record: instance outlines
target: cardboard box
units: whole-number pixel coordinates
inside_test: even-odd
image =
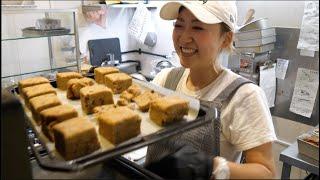
[[[299,153],[303,154],[304,155],[317,160],[318,162],[319,160],[319,146],[316,145],[312,143],[305,141],[305,138],[308,137],[313,136],[310,134],[303,134],[297,138],[298,145],[298,149]],[[319,141],[319,137],[318,135],[318,139]]]

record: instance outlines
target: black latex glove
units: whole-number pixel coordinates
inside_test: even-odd
[[[185,179],[183,180],[192,179],[200,180],[204,179],[209,180],[212,173],[213,165],[212,158],[203,152],[195,150],[192,146],[187,145],[183,145],[177,149],[177,151],[163,158],[156,162],[153,162],[146,166],[147,169],[155,173],[164,178],[169,179]]]

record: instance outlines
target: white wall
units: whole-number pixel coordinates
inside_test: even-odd
[[[165,2],[155,1],[150,2],[152,3],[159,7],[159,8],[151,10],[154,21],[155,31],[156,31],[157,37],[157,44],[153,47],[151,48],[144,45],[138,45],[135,47],[136,49],[140,48],[145,51],[163,55],[171,55],[172,51],[174,51],[174,47],[173,45],[172,38],[173,22],[171,21],[166,21],[161,19],[159,15],[160,8],[164,3]],[[166,59],[156,56],[154,56],[142,54],[143,55],[138,55],[130,56],[136,59],[137,59],[141,60],[142,70],[144,74],[149,74],[152,70],[156,63],[162,60],[166,60]],[[179,64],[176,59],[171,62],[175,65],[179,65]],[[127,59],[125,55],[123,59]]]
[[[267,17],[268,18],[271,25],[275,27],[300,28],[304,7],[304,1],[237,1],[238,13],[238,24],[242,23],[246,13],[248,9],[253,8],[251,9],[255,9],[255,19]]]

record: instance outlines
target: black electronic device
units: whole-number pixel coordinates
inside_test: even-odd
[[[108,56],[108,54],[113,54],[114,60],[119,62],[120,63],[122,62],[121,55],[120,41],[119,38],[109,38],[105,39],[100,39],[90,40],[88,41],[88,45],[90,56],[90,61],[91,65],[96,66],[101,66],[101,65],[104,61],[108,61],[110,60]]]

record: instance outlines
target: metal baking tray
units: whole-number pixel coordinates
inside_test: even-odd
[[[190,110],[188,116],[185,116],[183,120],[164,127],[156,126],[154,122],[152,126],[148,126],[148,132],[144,132],[146,127],[143,127],[144,117],[142,117],[141,130],[141,134],[138,136],[130,139],[118,145],[114,145],[109,147],[105,145],[107,139],[102,139],[98,132],[97,132],[101,146],[100,149],[92,153],[72,160],[66,161],[55,151],[54,144],[47,139],[43,134],[32,118],[31,114],[25,106],[26,120],[27,125],[31,127],[36,135],[39,139],[39,143],[34,143],[34,138],[30,137],[28,139],[32,150],[36,159],[41,167],[54,170],[71,171],[76,171],[92,165],[97,164],[111,158],[116,157],[131,151],[141,148],[159,141],[195,128],[211,122],[212,120],[217,118],[218,116],[217,112],[212,103],[203,101],[199,102],[198,100],[192,98],[161,87],[156,86],[150,83],[135,79],[132,82],[137,84],[144,89],[151,89],[163,95],[173,95],[188,99],[191,107],[197,107],[200,109],[194,109]],[[19,97],[18,87],[14,86],[7,89],[18,96],[22,104],[24,104],[23,100]],[[49,155],[43,156],[40,151],[43,151],[43,146]],[[56,88],[56,81],[51,81],[52,86]],[[95,115],[88,115],[88,119],[91,120]],[[61,101],[61,96],[57,90],[58,97]],[[76,107],[76,109],[81,117],[82,115]],[[75,105],[75,101],[70,104]],[[81,108],[81,104],[76,105]],[[40,144],[42,146],[37,146],[36,144]],[[93,78],[92,75],[87,77]],[[78,100],[80,104],[80,100]],[[41,147],[41,149],[37,148]]]
[[[248,31],[257,30],[266,29],[271,27],[268,21],[268,18],[262,18],[255,20],[243,25],[244,26],[239,27],[238,31],[240,32],[244,32]]]
[[[70,33],[70,29],[64,28],[63,27],[56,29],[43,30],[41,29],[36,29],[36,27],[27,27],[23,29],[22,28],[23,36],[25,37],[29,37],[46,36],[53,36],[66,35]]]

